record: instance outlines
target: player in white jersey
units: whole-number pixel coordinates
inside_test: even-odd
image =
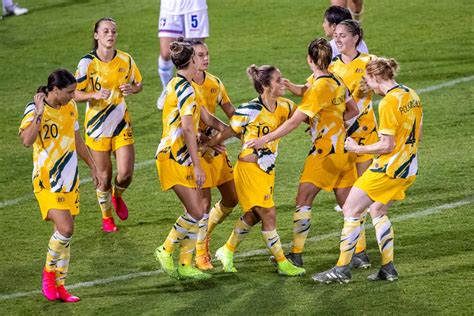
[[[169,47],[171,43],[179,37],[183,37],[187,39],[203,39],[209,37],[209,25],[206,0],[162,0],[160,6],[160,13],[158,29],[158,36],[160,40],[160,55],[158,59],[158,71],[163,88],[163,90],[157,101],[157,107],[160,111],[163,109],[166,93],[166,86],[173,76],[174,65],[171,60]]]

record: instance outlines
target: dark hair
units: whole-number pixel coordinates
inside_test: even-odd
[[[332,49],[330,45],[325,38],[316,38],[309,44],[308,49],[308,54],[315,65],[321,70],[326,70],[331,62],[332,56]]]
[[[93,37],[93,41],[92,45],[94,50],[96,50],[98,47],[98,41],[94,38],[94,34],[97,33],[99,27],[101,22],[105,21],[114,22],[112,23],[116,24],[116,22],[113,18],[109,17],[103,17],[96,22],[94,26]]]
[[[260,94],[264,92],[264,87],[270,87],[271,77],[274,72],[278,70],[275,66],[269,65],[256,66],[254,63],[247,68],[247,73],[249,77],[252,81],[254,85],[255,90]]]
[[[347,19],[339,23],[339,25],[343,25],[347,28],[349,32],[352,36],[356,36],[357,35],[359,37],[357,42],[356,43],[356,48],[362,40],[363,38],[363,30],[361,27],[359,22],[351,19]]]
[[[205,42],[199,39],[190,39],[185,41],[189,42],[192,46],[201,45],[206,45]]]
[[[343,21],[348,19],[352,19],[352,16],[350,12],[347,8],[339,6],[331,6],[325,11],[324,16],[324,18],[331,24],[336,24],[336,25]]]
[[[174,41],[170,45],[170,50],[171,60],[178,70],[186,68],[190,62],[192,57],[194,54],[194,50],[192,46],[189,41],[183,40],[185,38],[181,37]]]
[[[395,78],[399,69],[399,66],[395,59],[391,58],[376,57],[369,62],[366,67],[366,71],[367,75],[379,77],[385,80],[389,80]]]
[[[48,92],[52,91],[55,86],[59,89],[63,89],[72,84],[73,84],[77,83],[76,79],[68,70],[64,69],[58,69],[54,71],[48,76],[48,81],[46,86],[40,86],[37,90],[37,92],[42,92],[46,94],[48,94]]]

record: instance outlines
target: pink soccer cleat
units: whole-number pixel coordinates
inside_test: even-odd
[[[55,282],[56,280],[56,276],[54,271],[50,272],[43,270],[42,281],[42,292],[46,299],[51,301],[53,300],[57,300],[58,298],[58,293]]]
[[[118,217],[122,220],[127,220],[128,216],[128,209],[124,201],[121,197],[116,197],[112,195],[112,203]]]
[[[80,301],[80,298],[76,296],[70,294],[63,285],[57,287],[58,298],[62,301],[65,302],[72,303]]]
[[[117,232],[118,230],[118,228],[116,226],[112,217],[108,218],[103,218],[102,221],[102,228],[104,232],[109,233]]]

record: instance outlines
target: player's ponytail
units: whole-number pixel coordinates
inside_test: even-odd
[[[264,91],[264,87],[269,87],[271,82],[272,73],[278,70],[275,66],[269,65],[256,66],[254,63],[247,68],[247,74],[252,81],[254,85],[255,90],[261,95]]]
[[[344,25],[347,29],[349,33],[353,36],[358,36],[358,39],[355,45],[356,47],[359,45],[363,38],[363,30],[361,27],[359,22],[351,19],[347,19],[349,20],[345,20],[339,23],[339,25]]]
[[[59,89],[63,89],[69,86],[69,85],[77,83],[76,79],[75,78],[68,70],[64,69],[58,69],[54,71],[48,76],[48,81],[46,86],[42,86],[38,87],[37,92],[41,92],[46,94],[47,96],[48,92],[53,91],[53,88],[56,87]]]
[[[384,80],[390,80],[394,79],[397,75],[399,69],[399,65],[395,59],[391,58],[389,59],[381,57],[376,57],[369,62],[366,67],[366,74],[374,77],[378,77]]]
[[[185,41],[183,37],[181,37],[174,41],[170,45],[170,52],[171,60],[178,70],[185,69],[189,64],[194,54],[194,50],[192,46],[189,42]]]
[[[332,49],[330,45],[325,38],[316,38],[309,44],[308,49],[308,54],[313,62],[320,70],[325,71],[329,66],[331,62],[332,54]]]
[[[112,23],[116,24],[116,21],[112,18],[108,17],[104,17],[100,19],[95,23],[94,28],[92,39],[92,44],[93,50],[96,50],[98,47],[98,40],[96,40],[94,36],[97,32],[99,27],[100,27],[101,22],[106,21],[112,22]]]

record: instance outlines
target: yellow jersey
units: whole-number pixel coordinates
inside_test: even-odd
[[[33,163],[34,167],[32,176],[34,191],[36,194],[42,190],[47,190],[54,193],[64,193],[73,192],[78,188],[79,182],[78,166],[75,139],[75,131],[79,130],[77,106],[75,102],[72,100],[67,104],[56,109],[46,104],[44,110],[38,135],[33,145]],[[20,132],[30,126],[34,119],[35,113],[35,105],[33,101],[27,104],[20,126]]]
[[[293,101],[282,97],[277,98],[275,110],[272,112],[267,109],[259,96],[247,103],[240,105],[236,110],[230,121],[231,128],[240,136],[242,144],[250,140],[261,137],[275,130],[287,120],[291,117],[295,109],[295,105]],[[256,154],[258,158],[258,164],[261,169],[269,174],[273,172],[275,160],[278,154],[278,148],[279,138],[269,142],[259,149],[247,148],[244,144],[238,157],[244,157],[250,154]]]
[[[344,153],[344,143],[346,135],[346,130],[344,126],[344,122],[343,115],[346,109],[346,103],[350,98],[349,91],[341,79],[335,75],[328,76],[320,76],[311,80],[312,84],[305,93],[301,103],[296,110],[302,112],[310,118],[310,123],[313,146],[309,153],[310,154],[326,156],[335,153]]]
[[[162,117],[162,122],[163,130],[161,140],[157,150],[157,154],[160,152],[170,152],[170,158],[182,165],[187,166],[192,165],[192,160],[185,142],[181,121],[182,116],[191,115],[193,119],[193,124],[197,134],[200,120],[200,105],[196,100],[196,95],[192,85],[184,76],[178,75],[171,79],[167,86],[166,95]]]
[[[114,58],[108,62],[104,62],[99,59],[95,51],[84,56],[79,62],[76,73],[77,89],[88,93],[100,91],[102,89],[107,89],[111,90],[111,94],[108,99],[96,100],[92,99],[87,102],[85,121],[85,131],[86,135],[94,139],[116,136],[121,130],[130,126],[130,121],[124,119],[126,108],[125,100],[119,87],[123,84],[131,83],[136,84],[142,82],[142,77],[139,70],[132,57],[128,54],[117,49]]]
[[[359,52],[358,54],[350,63],[346,64],[342,61],[341,54],[335,57],[329,67],[328,70],[340,77],[348,88],[352,97],[357,104],[359,110],[359,114],[356,121],[348,128],[348,135],[357,141],[371,133],[377,130],[377,126],[376,119],[372,104],[372,92],[365,93],[361,89],[361,84],[366,73],[366,65],[375,56]]]
[[[393,178],[407,178],[417,174],[418,169],[417,154],[423,115],[421,100],[415,91],[402,85],[397,85],[388,91],[384,98],[380,102],[378,111],[380,123],[379,134],[395,136],[395,147],[391,153],[377,156],[371,165],[370,170],[376,172],[383,172]]]

